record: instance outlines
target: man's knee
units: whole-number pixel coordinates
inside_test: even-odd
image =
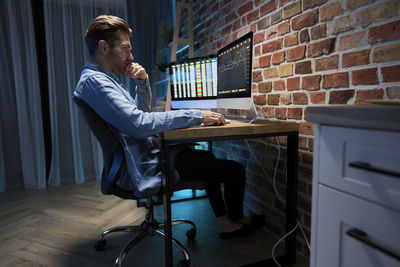
[[[230,168],[232,173],[236,178],[237,182],[242,182],[244,183],[246,179],[246,174],[244,166],[240,163],[236,161],[230,161],[231,166]]]

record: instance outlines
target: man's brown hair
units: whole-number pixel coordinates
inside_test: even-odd
[[[128,34],[131,38],[132,34],[132,31],[126,21],[118,17],[110,15],[100,15],[91,22],[85,33],[85,41],[89,51],[90,57],[94,58],[96,55],[98,47],[98,42],[101,40],[105,40],[112,48],[115,41],[119,40],[119,35],[115,34],[119,31]]]

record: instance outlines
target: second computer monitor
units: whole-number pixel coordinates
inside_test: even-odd
[[[200,57],[174,62],[172,62],[169,67],[170,81],[171,103],[172,109],[185,109],[194,108],[207,109],[216,108],[217,104],[217,55],[211,55],[209,56]]]
[[[249,33],[234,41],[218,51],[218,94],[217,107],[220,108],[245,109],[249,109],[253,106],[251,90],[252,82],[251,78],[252,76],[252,62],[253,40],[253,33],[249,31]]]

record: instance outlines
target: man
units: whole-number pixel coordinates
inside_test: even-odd
[[[86,62],[74,94],[92,107],[99,116],[103,118],[117,136],[123,146],[126,160],[119,183],[120,187],[134,192],[136,196],[140,198],[157,194],[160,190],[162,174],[158,155],[152,152],[157,148],[151,136],[168,130],[212,123],[223,125],[227,122],[221,114],[209,111],[189,110],[182,110],[163,112],[151,112],[150,108],[151,98],[151,91],[147,74],[144,68],[138,64],[133,62],[132,49],[130,39],[132,31],[124,20],[114,16],[101,15],[92,21],[85,34],[85,39],[90,55],[90,60]],[[236,162],[227,160],[217,159],[210,152],[185,149],[177,155],[175,160],[177,176],[181,179],[201,179],[207,181],[206,191],[218,222],[221,238],[226,239],[247,234],[249,230],[262,227],[265,218],[261,216],[251,218],[243,217],[243,208],[245,177],[245,172],[243,166]],[[125,74],[131,78],[136,79],[136,99],[132,98],[130,94],[118,82],[115,74]],[[224,183],[224,198],[221,191],[220,183]]]

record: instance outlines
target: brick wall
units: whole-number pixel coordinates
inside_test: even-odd
[[[244,1],[240,0],[206,0],[200,1],[190,0],[194,7],[194,18],[195,50],[197,55],[216,53],[218,49],[250,31],[254,31],[253,88],[254,101],[261,117],[268,117],[274,120],[296,121],[300,124],[299,154],[298,214],[308,236],[310,232],[312,167],[313,157],[313,125],[306,121],[307,106],[325,104],[355,104],[371,99],[400,99],[400,0],[345,0],[341,1],[327,0],[273,0],[269,1],[257,0]],[[279,234],[283,232],[281,224],[284,219],[283,206],[276,198],[271,184],[274,168],[277,163],[278,148],[276,139],[271,138],[263,140],[250,140],[249,145],[258,157],[263,168],[252,158],[244,141],[217,143],[215,147],[217,155],[238,160],[246,165],[248,179],[246,195],[246,213],[265,212],[270,219],[267,227]],[[278,191],[284,196],[285,182],[284,174],[285,138],[279,138],[281,149],[281,158],[278,165],[277,180]],[[308,256],[304,240],[298,231],[299,250]],[[238,112],[230,110],[222,112]]]

